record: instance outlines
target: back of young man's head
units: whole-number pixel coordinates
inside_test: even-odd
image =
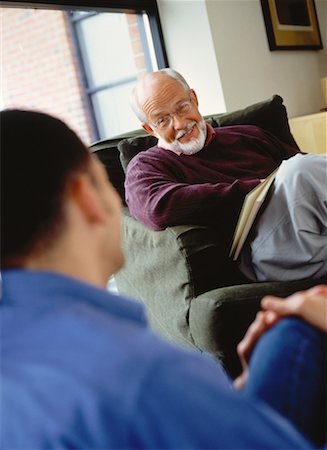
[[[1,151],[1,268],[19,267],[26,256],[53,242],[60,232],[64,224],[64,199],[67,183],[74,174],[88,169],[90,162],[90,155],[86,147],[73,131],[66,126],[63,122],[48,115],[38,112],[14,110],[0,111]]]

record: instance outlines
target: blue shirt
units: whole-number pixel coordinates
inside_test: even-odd
[[[1,448],[31,448],[36,449],[57,448],[117,449],[146,448],[252,449],[261,448],[310,448],[309,444],[284,420],[263,404],[252,404],[234,392],[219,366],[211,359],[191,351],[182,350],[167,343],[152,333],[147,327],[142,307],[138,304],[111,294],[106,291],[59,274],[33,271],[10,270],[3,272],[3,292],[0,310],[1,328]]]

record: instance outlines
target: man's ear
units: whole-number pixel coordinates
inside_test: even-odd
[[[86,174],[82,174],[76,176],[72,181],[70,190],[70,194],[72,199],[78,207],[86,219],[90,222],[96,223],[97,222],[102,222],[106,220],[106,214],[104,208],[97,190],[92,181],[90,175]]]
[[[149,134],[154,136],[157,137],[157,135],[155,131],[146,123],[142,123],[141,125],[144,130]]]
[[[192,89],[191,88],[190,93],[191,98],[195,103],[197,107],[198,105],[198,99],[196,94],[194,90]]]

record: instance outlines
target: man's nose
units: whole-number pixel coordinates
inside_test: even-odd
[[[188,121],[185,116],[181,116],[181,115],[174,114],[172,118],[173,122],[174,129],[179,130],[184,129],[187,125]]]

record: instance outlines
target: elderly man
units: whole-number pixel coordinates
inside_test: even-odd
[[[177,224],[195,223],[215,226],[220,232],[222,241],[230,247],[233,234],[245,195],[279,166],[278,173],[268,202],[253,229],[251,235],[240,256],[240,267],[244,274],[253,280],[289,280],[323,276],[327,271],[327,159],[316,155],[303,155],[295,148],[283,143],[266,131],[254,126],[235,126],[216,129],[205,123],[199,112],[197,96],[180,74],[171,69],[164,69],[157,72],[146,74],[138,83],[132,95],[132,106],[146,131],[158,138],[158,145],[138,154],[129,164],[126,179],[126,199],[132,215],[147,226],[156,230]]]
[[[1,447],[10,449],[35,448],[131,449],[136,448],[243,448],[313,448],[283,417],[254,397],[243,398],[233,390],[219,367],[207,357],[176,348],[158,338],[147,328],[142,307],[126,299],[108,293],[105,288],[108,279],[123,263],[121,244],[121,204],[100,163],[92,157],[77,136],[59,120],[40,113],[19,111],[1,111],[1,244],[2,294],[0,306],[1,340]],[[298,338],[292,341],[291,348],[278,347],[281,362],[286,361],[288,352],[298,354],[293,345],[300,346],[302,357],[297,365],[288,365],[298,389],[296,400],[304,399],[304,411],[300,410],[305,433],[310,434],[308,423],[316,427],[320,414],[313,399],[321,400],[320,380],[323,376],[321,360],[324,355],[318,344],[323,338],[322,333],[305,323],[286,320],[283,327],[272,327],[278,337],[293,332]],[[300,424],[295,417],[289,417],[300,429]],[[279,403],[286,404],[284,390]],[[246,348],[254,344],[250,335]],[[272,385],[279,376],[271,374]],[[307,366],[310,372],[302,377]],[[293,390],[289,400],[293,404]],[[299,408],[291,409],[298,415]]]

